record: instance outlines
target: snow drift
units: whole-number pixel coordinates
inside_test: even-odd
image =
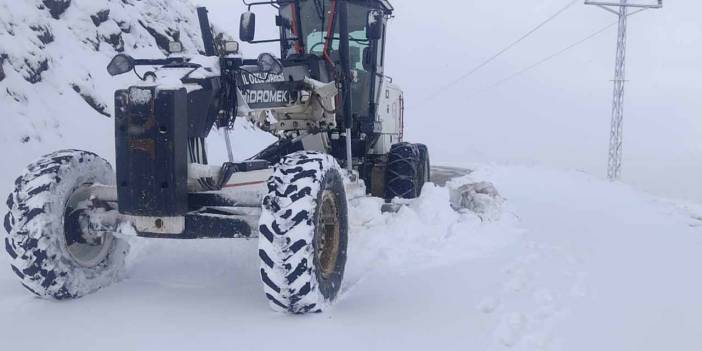
[[[174,351],[206,348],[310,350],[309,332],[315,333],[312,345],[334,344],[338,350],[525,350],[699,350],[702,285],[693,277],[702,261],[702,207],[668,202],[579,173],[536,168],[474,166],[475,173],[453,184],[493,181],[504,200],[499,218],[490,221],[470,212],[458,213],[449,206],[449,189],[427,185],[421,198],[395,213],[381,213],[381,199],[360,198],[350,201],[351,228],[347,272],[339,300],[328,313],[297,318],[271,312],[261,291],[256,240],[154,241],[136,239],[126,280],[82,299],[63,303],[35,299],[26,293],[9,269],[0,270],[0,335],[8,335],[6,347],[43,348],[50,339],[52,350],[84,350],[87,341],[102,350],[150,350],[166,346]],[[65,338],[67,327],[74,337]]]

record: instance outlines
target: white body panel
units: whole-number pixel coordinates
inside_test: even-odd
[[[246,207],[260,207],[264,197],[268,190],[267,186],[267,182],[273,173],[273,169],[269,168],[263,170],[235,173],[232,177],[218,194],[228,199],[235,201],[239,206]]]
[[[375,123],[375,131],[380,134],[380,138],[375,147],[371,150],[371,154],[380,155],[387,154],[392,145],[402,141],[403,133],[403,116],[404,112],[403,99],[403,94],[400,88],[386,79],[382,85],[380,91],[377,117]]]

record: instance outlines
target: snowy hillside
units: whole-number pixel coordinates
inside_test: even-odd
[[[169,349],[308,350],[331,344],[338,350],[557,350],[578,351],[607,350],[700,350],[702,285],[696,275],[702,259],[702,208],[676,204],[641,194],[625,186],[603,182],[580,173],[517,167],[477,167],[478,171],[460,182],[488,179],[495,182],[506,201],[498,218],[484,221],[472,214],[457,214],[448,205],[448,190],[429,186],[420,200],[396,214],[380,214],[380,200],[364,199],[352,202],[352,229],[346,278],[339,304],[325,314],[295,318],[271,312],[261,292],[255,240],[173,241],[140,240],[125,280],[99,292],[76,301],[61,303],[35,299],[25,292],[9,269],[0,269],[0,330],[5,348],[42,349],[49,339],[54,350],[98,349],[108,351]]]
[[[109,135],[113,91],[126,81],[112,79],[105,70],[106,64],[118,52],[157,57],[163,56],[169,40],[180,40],[189,51],[196,51],[199,45],[199,29],[194,12],[194,7],[185,0],[168,1],[162,0],[137,1],[85,0],[35,0],[21,1],[1,0],[0,5],[0,53],[4,75],[0,83],[3,88],[1,93],[3,122],[13,128],[3,128],[0,136],[3,146],[37,150],[43,144],[72,143],[85,144],[77,138],[85,132]]]
[[[75,148],[93,151],[109,159],[113,159],[113,95],[115,90],[129,86],[136,79],[130,74],[112,78],[104,69],[115,54],[125,52],[135,57],[156,58],[164,56],[169,41],[180,41],[187,52],[198,52],[202,46],[199,24],[193,4],[186,0],[0,0],[0,107],[0,147],[4,150],[22,150],[21,154],[13,152],[3,156],[3,167],[8,171],[0,173],[0,190],[5,194],[14,178],[24,166],[40,155],[62,148]]]

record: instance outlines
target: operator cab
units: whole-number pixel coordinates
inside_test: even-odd
[[[342,82],[346,80],[340,75],[343,71],[342,41],[342,29],[348,30],[348,62],[350,74],[348,78],[351,94],[350,111],[353,117],[353,130],[356,135],[373,133],[384,77],[385,29],[387,20],[392,14],[393,8],[387,0],[274,0],[250,5],[267,4],[275,5],[280,9],[275,23],[280,28],[280,39],[254,41],[255,15],[251,12],[243,13],[239,36],[242,41],[253,43],[280,41],[282,62],[285,66],[298,64],[302,61],[307,62],[312,71],[317,71],[314,78],[326,82],[333,81]],[[338,4],[344,1],[347,5],[346,25],[343,27]],[[338,125],[344,125],[345,113],[349,109],[339,109],[337,115]],[[369,147],[368,142],[364,142],[365,149]]]

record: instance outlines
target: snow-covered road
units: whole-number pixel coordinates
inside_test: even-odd
[[[360,350],[702,350],[702,286],[696,274],[702,263],[702,208],[660,200],[618,184],[611,184],[580,173],[521,167],[480,166],[467,178],[494,182],[505,199],[500,220],[484,221],[472,214],[458,214],[449,207],[446,188],[427,187],[422,198],[397,213],[380,214],[381,200],[362,199],[352,202],[352,233],[346,283],[337,306],[328,313],[294,318],[269,311],[257,276],[256,241],[138,241],[126,279],[116,285],[77,301],[61,302],[38,300],[28,295],[19,285],[8,267],[0,272],[0,349],[105,350],[195,350],[216,348],[231,350],[313,350],[317,349]]]

